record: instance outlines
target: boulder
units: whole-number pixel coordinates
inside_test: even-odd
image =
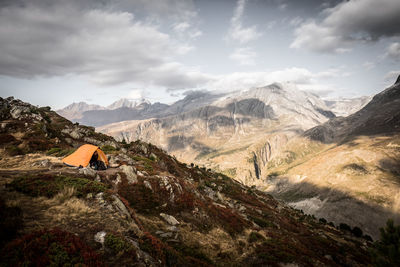
[[[29,113],[30,111],[29,107],[23,106],[13,106],[10,111],[10,114],[13,119],[17,119],[21,118],[23,114]]]
[[[79,173],[84,175],[87,176],[94,178],[96,177],[97,173],[96,171],[90,168],[87,167],[79,169]]]
[[[98,146],[102,145],[101,144],[101,141],[98,140],[90,137],[85,137],[83,138],[84,142]]]
[[[162,213],[160,213],[160,216],[169,224],[174,226],[177,225],[181,224],[178,222],[180,221],[175,220],[177,219],[171,215],[166,214]]]
[[[102,231],[98,232],[97,232],[94,237],[94,240],[99,243],[103,246],[104,246],[104,242],[106,234],[106,232]]]
[[[119,145],[114,141],[106,141],[101,143],[103,144],[101,145],[106,146],[111,146],[117,149],[118,147],[119,149]]]
[[[120,166],[120,165],[117,161],[116,157],[113,155],[112,154],[109,158],[108,163],[109,161],[109,167],[114,168],[116,168]]]
[[[34,162],[32,165],[33,166],[45,167],[45,168],[50,166],[51,164],[50,160],[46,159],[44,160],[42,160]]]
[[[125,165],[121,165],[120,168],[126,176],[127,179],[129,184],[137,183],[138,181],[137,176],[132,166]]]
[[[171,232],[177,232],[180,230],[175,226],[168,226],[166,229]]]
[[[152,187],[149,181],[146,180],[143,182],[145,187],[146,187],[152,191],[153,191]]]
[[[164,233],[160,234],[160,237],[165,238],[170,238],[174,235],[173,234],[172,232],[166,232],[168,233]]]
[[[117,210],[128,218],[132,218],[131,217],[130,213],[124,204],[116,195],[112,195],[113,201],[112,203],[113,205]]]
[[[75,129],[69,133],[70,136],[75,139],[80,139],[82,136],[79,131],[78,129]]]
[[[114,182],[117,186],[121,181],[121,177],[120,174],[117,174],[116,179],[115,178]]]

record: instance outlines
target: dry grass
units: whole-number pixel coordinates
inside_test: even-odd
[[[66,187],[51,199],[45,199],[43,204],[50,207],[45,211],[44,215],[48,217],[53,221],[58,222],[64,222],[64,221],[89,215],[95,211],[87,205],[86,201],[79,199],[75,197],[76,189],[72,187]]]
[[[222,254],[232,259],[237,259],[240,255],[237,244],[238,240],[245,240],[244,236],[237,236],[234,238],[221,228],[218,227],[213,229],[207,233],[202,233],[195,231],[194,232],[190,226],[185,226],[180,228],[180,232],[182,239],[183,243],[190,247],[198,247],[199,251],[210,257],[213,261],[218,262],[218,259]]]

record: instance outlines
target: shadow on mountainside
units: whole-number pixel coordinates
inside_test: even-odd
[[[376,240],[379,236],[379,228],[384,226],[387,220],[391,218],[395,220],[395,222],[400,223],[400,212],[384,207],[388,200],[380,197],[369,196],[367,192],[359,192],[357,196],[335,189],[328,187],[318,186],[303,180],[297,183],[284,176],[270,176],[265,181],[269,186],[265,191],[270,194],[297,209],[303,210],[305,213],[314,215],[318,218],[325,218],[328,222],[331,221],[338,225],[341,223],[346,223],[352,227],[357,226],[361,228],[365,233],[370,235]]]

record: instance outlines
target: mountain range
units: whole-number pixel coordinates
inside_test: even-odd
[[[206,91],[193,91],[186,94],[184,98],[170,105],[157,102],[153,104],[149,101],[145,99],[132,99],[122,98],[114,102],[106,107],[93,104],[89,104],[85,102],[73,103],[62,109],[57,110],[57,113],[74,122],[78,122],[86,125],[95,126],[102,126],[111,123],[128,120],[138,120],[150,118],[156,118],[165,117],[182,113],[212,104],[217,99],[237,94],[237,92],[233,93],[213,93]],[[326,108],[337,116],[347,116],[357,111],[365,105],[372,97],[365,97],[355,98],[344,98],[325,100]]]

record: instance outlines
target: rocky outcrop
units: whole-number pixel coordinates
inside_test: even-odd
[[[134,168],[131,166],[125,165],[121,165],[120,168],[125,175],[127,180],[129,184],[136,183],[138,182],[137,175],[135,172]]]
[[[179,221],[176,220],[176,218],[170,215],[162,213],[160,213],[160,216],[168,223],[173,226],[179,225]]]

